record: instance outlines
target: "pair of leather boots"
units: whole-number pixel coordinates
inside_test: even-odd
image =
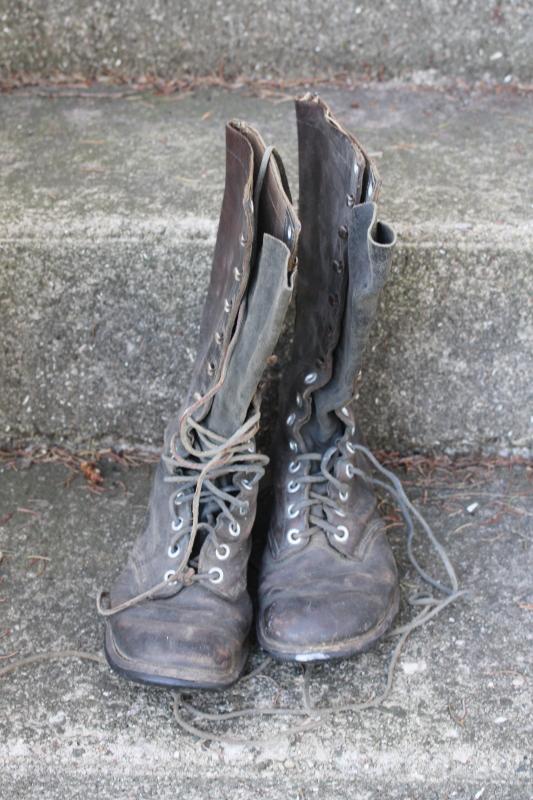
[[[157,467],[143,533],[135,543],[127,565],[110,591],[106,628],[105,649],[110,665],[125,677],[139,682],[174,687],[223,688],[238,680],[244,668],[254,613],[247,587],[247,569],[257,508],[258,486],[269,458],[257,452],[255,439],[260,423],[261,379],[269,356],[276,346],[293,292],[296,296],[294,342],[289,366],[280,378],[279,409],[272,456],[273,496],[269,508],[268,538],[262,554],[255,613],[257,637],[262,648],[278,659],[306,662],[353,655],[371,646],[389,627],[399,608],[398,574],[362,456],[356,418],[356,387],[364,345],[390,265],[395,236],[391,228],[377,220],[375,200],[380,185],[376,169],[356,139],[337,122],[328,107],[316,96],[307,95],[297,102],[300,190],[299,219],[294,209],[282,162],[253,127],[235,120],[226,129],[226,182],[210,282],[201,325],[198,354],[186,403],[165,431],[164,452]]]

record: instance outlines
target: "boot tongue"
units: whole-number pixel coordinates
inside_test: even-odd
[[[332,379],[312,396],[316,420],[311,434],[327,442],[341,431],[342,425],[335,411],[350,403],[355,393],[355,383],[361,367],[364,351],[372,324],[375,318],[380,293],[388,275],[395,236],[391,229],[375,220],[377,211],[375,203],[369,202],[355,206],[349,238],[347,266],[348,278],[339,340],[333,355]]]
[[[290,252],[286,243],[264,233],[261,250],[248,292],[243,320],[239,330],[235,333],[237,340],[228,364],[224,381],[214,398],[211,408],[204,423],[210,430],[224,437],[230,437],[246,420],[269,356],[274,350],[282,328],[292,292],[292,283],[288,271]]]
[[[273,147],[267,147],[251,128],[247,132],[254,148],[256,164],[254,178],[254,228],[249,283],[245,293],[235,331],[236,343],[229,360],[224,381],[215,396],[206,420],[207,428],[228,438],[245,422],[268,358],[274,350],[280,335],[292,292],[292,281],[289,274],[290,248],[295,251],[298,223],[289,210],[289,195],[282,163]]]

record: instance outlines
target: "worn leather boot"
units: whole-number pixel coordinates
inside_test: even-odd
[[[260,645],[277,659],[311,661],[350,656],[367,648],[387,630],[398,610],[399,598],[397,570],[372,488],[354,470],[365,470],[365,460],[357,448],[360,441],[355,419],[356,381],[369,328],[375,315],[378,298],[389,268],[396,236],[389,226],[377,221],[375,200],[379,185],[378,172],[359,144],[333,117],[327,106],[316,97],[308,95],[296,103],[299,148],[301,232],[293,354],[284,385],[285,391],[274,457],[275,493],[273,513],[259,581],[257,629]]]
[[[279,155],[265,144],[257,132],[245,123],[231,122],[226,129],[226,183],[210,282],[201,325],[198,353],[188,397],[177,418],[170,423],[165,433],[163,454],[156,470],[144,531],[133,547],[129,561],[111,590],[107,609],[99,598],[99,609],[106,617],[105,651],[110,665],[123,676],[134,681],[165,686],[209,688],[224,688],[237,680],[245,664],[252,610],[246,584],[247,563],[251,546],[250,537],[256,511],[257,485],[268,459],[256,452],[254,437],[259,425],[259,384],[267,359],[276,344],[293,289],[299,228]]]

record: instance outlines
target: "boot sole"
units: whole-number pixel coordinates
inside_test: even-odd
[[[354,638],[333,644],[327,644],[323,643],[296,649],[292,646],[282,647],[276,642],[271,642],[263,632],[258,622],[257,633],[258,642],[264,651],[277,660],[289,662],[316,662],[348,658],[359,654],[371,648],[388,630],[399,611],[400,592],[397,586],[391,605],[386,614],[375,627]]]
[[[196,680],[184,679],[171,675],[152,673],[136,666],[135,662],[122,656],[116,647],[110,628],[107,625],[105,634],[104,651],[108,663],[112,670],[127,680],[144,685],[170,689],[174,688],[212,690],[221,690],[229,688],[237,682],[243,673],[248,656],[248,644],[243,647],[243,654],[238,671],[226,679],[222,680]],[[143,667],[150,667],[144,663]]]

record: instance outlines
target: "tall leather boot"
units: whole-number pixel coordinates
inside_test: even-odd
[[[390,227],[377,221],[375,199],[379,184],[377,171],[356,140],[334,119],[328,107],[316,97],[308,95],[296,103],[299,150],[301,231],[294,344],[291,363],[285,377],[281,419],[274,455],[275,494],[273,515],[260,573],[257,627],[259,642],[271,655],[284,660],[311,661],[352,655],[366,649],[387,630],[398,610],[399,598],[397,570],[372,489],[353,469],[366,469],[358,449],[355,394],[362,353],[391,260],[395,237]]]
[[[234,121],[226,127],[226,182],[209,288],[202,318],[197,358],[187,399],[177,418],[170,423],[165,433],[163,454],[157,467],[144,530],[134,545],[127,565],[112,588],[107,609],[99,597],[99,609],[106,618],[105,650],[110,665],[127,679],[156,685],[222,688],[238,679],[245,663],[252,610],[245,582],[259,481],[268,458],[257,453],[254,439],[259,423],[259,384],[267,359],[276,344],[292,292],[299,228],[279,156],[246,124]]]

